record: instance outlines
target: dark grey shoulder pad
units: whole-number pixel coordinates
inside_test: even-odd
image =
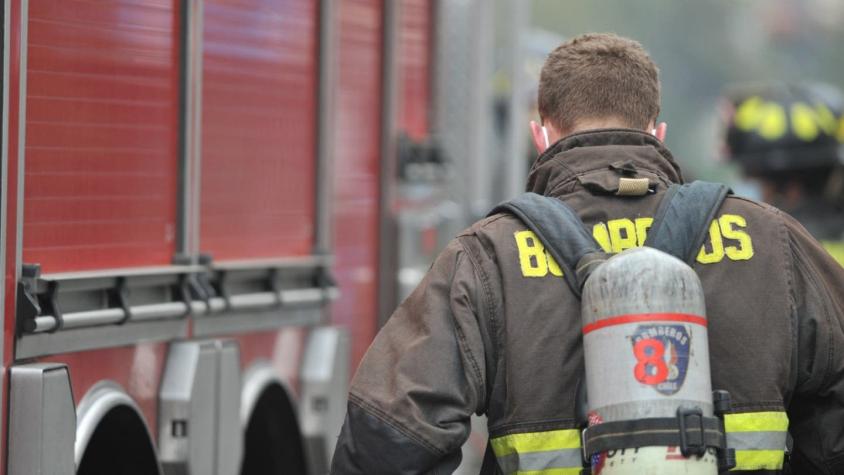
[[[601,250],[585,227],[576,212],[559,199],[528,192],[495,207],[489,214],[508,212],[520,218],[538,237],[563,271],[563,276],[575,295],[580,296],[581,286],[577,279],[576,267],[584,256]]]
[[[692,265],[708,233],[710,224],[726,197],[731,191],[725,185],[700,181],[696,181],[682,185],[672,185],[663,197],[645,241],[644,245],[667,253]]]

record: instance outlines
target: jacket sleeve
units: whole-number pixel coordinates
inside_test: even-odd
[[[351,383],[347,415],[335,450],[331,473],[336,474],[381,474],[452,473],[460,462],[460,448],[470,433],[470,416],[484,408],[485,393],[483,345],[477,319],[479,287],[473,265],[459,241],[455,240],[441,254],[418,287],[399,307],[381,330],[368,350]]]
[[[792,273],[792,297],[794,302],[796,343],[796,382],[792,399],[789,406],[789,430],[794,440],[791,463],[794,473],[814,473],[837,474],[844,473],[844,270],[803,227],[790,217],[785,217],[793,260]]]

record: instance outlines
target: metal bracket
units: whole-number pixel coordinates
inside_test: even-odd
[[[36,281],[40,274],[40,265],[36,264],[24,264],[22,267],[22,273],[21,278],[17,285],[16,313],[17,329],[18,335],[25,333],[32,332],[36,326],[34,319],[41,314],[41,308],[36,293]]]
[[[117,326],[137,321],[173,319],[186,317],[190,312],[192,300],[187,292],[191,280],[205,270],[197,266],[172,266],[156,268],[122,269],[118,272],[108,271],[94,271],[59,273],[42,275],[37,264],[23,264],[17,291],[18,303],[16,311],[18,337],[24,338],[32,334],[60,333],[64,330],[113,325]],[[135,288],[141,289],[135,302],[130,300],[130,291]]]
[[[122,309],[124,313],[123,318],[116,324],[121,325],[127,322],[132,316],[131,308],[128,302],[128,289],[126,283],[126,278],[121,276],[117,278],[115,287],[108,291],[108,299],[109,307],[114,307]]]
[[[47,333],[54,333],[60,330],[64,327],[64,320],[62,312],[58,302],[58,294],[59,282],[55,281],[51,281],[48,285],[46,296],[46,304],[45,309],[51,312],[55,319],[55,326]]]
[[[719,420],[719,424],[721,432],[724,436],[723,444],[722,448],[718,450],[718,467],[719,473],[726,473],[737,465],[735,449],[727,446],[724,418],[725,414],[731,412],[731,396],[729,392],[725,390],[713,390],[713,407],[715,415]]]

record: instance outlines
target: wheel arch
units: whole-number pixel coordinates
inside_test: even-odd
[[[277,386],[284,390],[287,400],[287,409],[296,416],[298,408],[298,401],[288,383],[280,377],[277,371],[268,360],[259,360],[251,364],[243,376],[241,392],[241,399],[240,418],[241,428],[245,430],[259,400],[266,390],[271,387]]]
[[[242,382],[240,419],[244,438],[244,447],[242,473],[246,475],[261,473],[285,473],[282,468],[290,469],[296,466],[295,473],[306,473],[309,468],[304,438],[299,423],[298,402],[288,383],[282,379],[269,361],[259,360],[251,365],[244,374]],[[280,431],[266,429],[274,424]],[[279,449],[269,451],[268,446]],[[255,417],[259,412],[261,417]]]
[[[112,417],[116,411],[120,411],[123,417],[137,422],[130,436],[139,437],[138,442],[146,442],[151,450],[149,463],[154,464],[159,474],[163,473],[158,460],[156,447],[147,423],[139,407],[132,397],[118,384],[112,381],[105,380],[97,383],[83,396],[77,407],[77,416],[76,439],[74,447],[74,456],[75,466],[79,469],[87,450],[90,448],[97,431],[103,429],[105,425],[113,424]]]

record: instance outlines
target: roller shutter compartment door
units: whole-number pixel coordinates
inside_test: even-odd
[[[316,0],[206,0],[204,8],[200,249],[218,260],[310,255],[313,246],[315,214],[316,120],[318,75],[317,65],[318,5]]]
[[[402,0],[400,10],[400,35],[399,78],[401,86],[401,93],[399,122],[400,130],[407,134],[409,138],[417,142],[424,141],[429,133],[430,124],[429,119],[431,94],[430,85],[432,48],[432,2],[428,0]]]
[[[23,254],[24,262],[40,263],[44,272],[170,264],[174,252],[178,137],[179,19],[176,0],[91,2],[76,0],[38,0],[29,2],[26,113]]]
[[[332,312],[335,322],[349,327],[352,334],[352,368],[356,366],[375,334],[377,315],[377,284],[379,233],[379,193],[381,110],[382,0],[348,0],[339,2],[338,88],[336,101],[334,184],[334,246],[336,257],[336,276],[340,285],[341,295]]]

